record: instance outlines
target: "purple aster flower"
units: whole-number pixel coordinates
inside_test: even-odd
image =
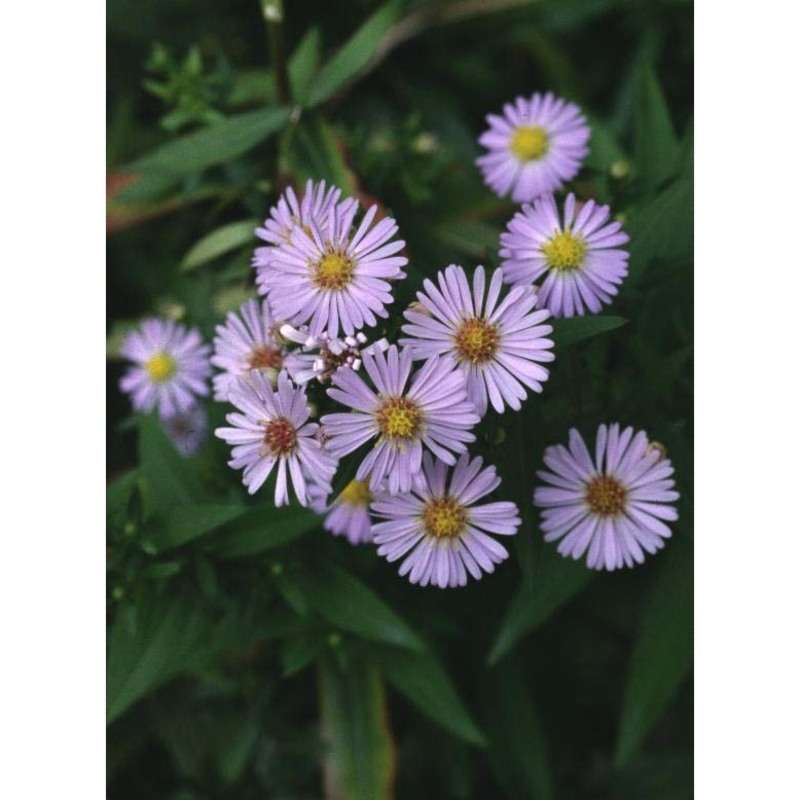
[[[588,312],[598,313],[604,304],[609,304],[627,273],[628,252],[617,248],[629,241],[619,222],[609,222],[610,211],[608,206],[598,206],[591,199],[578,208],[574,194],[569,194],[564,203],[563,224],[559,216],[555,198],[551,195],[537,199],[532,206],[526,205],[512,219],[500,238],[502,263],[505,280],[512,284],[529,284],[546,275],[539,292],[538,306],[548,308],[555,317],[570,317]]]
[[[217,325],[211,364],[225,371],[213,378],[215,400],[224,401],[228,399],[230,387],[240,377],[247,378],[252,370],[262,371],[274,386],[279,371],[283,367],[286,350],[274,334],[275,323],[266,300],[261,304],[255,300],[249,300],[240,307],[239,315],[231,311],[227,316],[225,325]]]
[[[315,379],[321,383],[327,382],[338,369],[345,368],[358,370],[362,362],[362,354],[388,350],[389,342],[383,338],[366,347],[367,337],[362,333],[338,339],[331,338],[324,332],[317,337],[311,336],[306,328],[300,330],[285,323],[280,329],[281,337],[301,345],[304,351],[292,353],[286,360],[285,366],[295,384],[302,385]]]
[[[143,321],[140,327],[127,335],[120,349],[120,355],[134,362],[120,381],[120,390],[130,394],[134,409],[138,411],[149,411],[157,407],[161,417],[166,418],[190,409],[196,404],[196,396],[208,396],[207,380],[211,371],[209,360],[210,346],[203,343],[199,332],[195,329],[189,330],[172,320],[152,318]]]
[[[415,359],[426,359],[436,355],[452,354],[467,379],[468,397],[481,417],[485,415],[489,402],[498,413],[502,413],[506,405],[518,411],[528,388],[539,393],[550,372],[540,363],[553,361],[553,341],[545,337],[552,332],[552,326],[541,324],[550,316],[547,310],[533,311],[538,298],[531,287],[516,286],[499,302],[503,281],[502,270],[495,270],[486,295],[485,271],[481,265],[476,269],[471,291],[464,269],[451,264],[445,271],[438,273],[438,288],[427,278],[424,283],[425,293],[416,293],[423,311],[407,310],[404,315],[410,323],[401,329],[412,338],[401,339],[399,343],[410,348]]]
[[[342,491],[333,503],[328,505],[326,496],[319,492],[314,492],[317,496],[311,504],[311,508],[321,514],[326,514],[323,527],[335,536],[345,536],[350,543],[354,545],[366,543],[372,541],[369,507],[372,496],[367,482],[353,479]]]
[[[665,521],[676,521],[677,512],[673,504],[680,496],[674,489],[673,468],[661,445],[650,442],[643,431],[635,433],[631,426],[621,431],[617,423],[608,426],[600,424],[597,434],[595,459],[591,455],[579,433],[572,428],[568,446],[551,446],[545,451],[544,462],[550,471],[541,471],[536,474],[550,485],[535,488],[534,504],[543,509],[541,526],[547,542],[561,540],[557,550],[561,555],[579,559],[588,551],[587,563],[590,568],[611,570],[644,562],[645,552],[654,554],[672,534]]]
[[[304,506],[308,504],[308,482],[313,481],[329,493],[331,489],[329,481],[336,467],[335,461],[323,448],[318,437],[319,425],[309,422],[310,408],[304,392],[294,387],[284,370],[278,376],[276,391],[262,373],[254,372],[249,379],[237,378],[229,393],[229,400],[241,413],[230,413],[225,418],[232,427],[217,429],[214,434],[233,446],[230,466],[234,469],[244,468],[243,482],[251,495],[263,485],[277,463],[277,479],[274,503],[279,506],[289,503],[288,483],[290,479],[299,502]]]
[[[470,429],[480,420],[467,396],[465,378],[450,357],[432,357],[411,378],[412,354],[406,347],[401,351],[393,344],[385,354],[380,351],[363,356],[364,367],[374,386],[374,391],[354,370],[340,370],[335,373],[328,394],[331,398],[354,410],[350,413],[335,413],[327,415],[321,420],[330,451],[335,457],[342,457],[377,437],[377,442],[362,462],[356,474],[358,480],[369,480],[371,490],[376,490],[385,478],[390,494],[410,491],[413,479],[419,474],[424,446],[448,464],[455,462],[454,453],[466,452],[466,443],[476,440]]]
[[[207,437],[208,429],[208,415],[204,405],[198,404],[188,411],[177,414],[162,420],[162,427],[177,449],[183,456],[193,456],[199,453]]]
[[[407,258],[396,255],[406,244],[401,240],[392,240],[398,229],[394,219],[386,217],[373,225],[378,206],[372,206],[354,231],[354,219],[359,207],[356,201],[345,201],[333,206],[324,224],[311,220],[306,227],[292,230],[291,240],[280,245],[274,251],[267,280],[262,273],[258,278],[259,292],[267,294],[275,316],[296,326],[308,324],[311,335],[317,336],[326,331],[331,338],[337,338],[341,328],[346,335],[352,335],[363,327],[376,325],[378,317],[387,317],[385,306],[392,302],[390,281],[405,277],[401,269],[407,262]]]
[[[326,188],[325,180],[318,183],[308,180],[300,202],[292,187],[288,187],[279,199],[276,205],[272,207],[262,227],[256,229],[256,235],[261,239],[268,242],[268,246],[260,247],[255,250],[253,264],[258,273],[259,279],[269,282],[269,267],[275,246],[289,241],[292,231],[297,227],[307,227],[311,221],[324,226],[331,210],[341,197],[341,190],[335,187]]]
[[[558,190],[578,173],[582,160],[588,152],[587,143],[591,131],[578,106],[556,97],[551,93],[543,95],[536,93],[527,100],[519,96],[513,105],[506,103],[503,117],[491,114],[486,117],[490,127],[479,137],[479,143],[489,151],[475,160],[483,174],[485,183],[502,198],[510,193],[514,202],[528,202],[542,194]]]
[[[423,456],[421,481],[410,492],[396,496],[377,494],[372,504],[373,513],[384,520],[373,525],[373,540],[378,546],[378,554],[393,562],[406,556],[399,570],[399,575],[408,575],[411,582],[425,586],[429,584],[443,588],[466,585],[467,573],[478,579],[508,557],[506,549],[487,534],[514,535],[521,522],[517,507],[513,502],[494,502],[475,505],[477,501],[494,491],[501,482],[492,466],[483,469],[481,457],[471,460],[467,454],[460,456],[449,480],[447,464],[427,454]]]

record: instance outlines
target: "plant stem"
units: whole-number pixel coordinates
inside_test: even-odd
[[[289,105],[291,101],[291,91],[288,74],[282,32],[284,17],[283,4],[282,0],[262,0],[262,12],[267,25],[270,43],[270,47],[276,82],[277,98],[280,105]]]

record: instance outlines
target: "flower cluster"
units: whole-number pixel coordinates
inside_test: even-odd
[[[610,222],[610,209],[591,200],[581,204],[571,192],[563,203],[562,212],[554,194],[576,175],[586,154],[590,130],[579,108],[549,93],[543,96],[537,93],[528,100],[521,97],[513,104],[505,104],[503,116],[488,115],[489,128],[478,140],[489,152],[476,159],[486,183],[501,197],[511,194],[513,200],[524,204],[508,224],[500,239],[502,266],[506,281],[512,285],[533,286],[535,281],[544,279],[538,294],[538,306],[549,310],[553,317],[569,317],[599,312],[604,304],[609,304],[627,273],[627,252],[618,248],[629,241],[619,222]]]
[[[597,312],[612,300],[627,272],[627,237],[606,206],[553,195],[579,171],[591,132],[578,107],[551,95],[536,95],[505,106],[503,117],[489,115],[489,130],[479,138],[489,152],[477,160],[489,187],[523,204],[499,239],[500,266],[493,270],[449,265],[424,283],[404,317],[398,342],[365,331],[389,316],[394,282],[403,279],[408,261],[396,222],[375,205],[366,210],[336,187],[309,181],[301,197],[288,187],[256,234],[265,244],[256,248],[252,264],[260,300],[250,299],[216,328],[212,355],[198,333],[170,321],[148,320],[126,340],[122,353],[134,362],[121,384],[138,411],[157,408],[175,442],[187,455],[196,452],[207,422],[197,399],[207,394],[211,365],[219,370],[213,380],[213,399],[235,407],[215,435],[231,446],[230,468],[242,471],[242,481],[251,495],[272,479],[276,506],[296,501],[325,516],[324,528],[354,544],[374,543],[380,556],[400,562],[399,573],[420,586],[457,587],[494,570],[509,554],[495,538],[516,534],[522,521],[516,502],[489,498],[502,485],[496,469],[468,451],[476,440],[475,426],[490,413],[515,412],[545,387],[555,357],[552,319]],[[558,553],[607,571],[636,564],[661,547],[676,516],[671,463],[645,433],[615,425],[599,427],[594,459],[577,431],[570,431],[569,446],[550,446],[534,497],[546,541],[558,541]],[[336,474],[352,476],[337,484]]]

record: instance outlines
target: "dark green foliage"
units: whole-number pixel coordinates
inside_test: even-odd
[[[291,102],[281,105],[269,41],[259,2],[186,3],[114,0],[109,6],[109,213],[108,754],[109,797],[221,800],[268,798],[510,798],[596,800],[684,800],[692,795],[692,298],[693,198],[691,4],[581,0],[467,3],[406,0],[338,4],[284,0],[283,46]],[[478,428],[473,452],[496,465],[503,481],[496,497],[518,503],[524,524],[508,545],[512,557],[480,582],[452,592],[412,587],[368,546],[355,549],[322,529],[319,515],[296,505],[274,508],[271,482],[251,498],[228,466],[229,449],[213,438],[195,458],[183,459],[152,416],[132,417],[116,386],[122,367],[114,357],[124,332],[146,314],[170,314],[200,328],[208,340],[225,313],[255,295],[250,265],[255,229],[284,186],[322,178],[396,217],[410,262],[380,336],[397,337],[404,309],[423,282],[448,264],[497,266],[499,235],[517,207],[486,189],[474,164],[485,116],[520,94],[552,90],[580,103],[592,122],[591,153],[569,190],[610,205],[630,236],[630,277],[602,315],[554,322],[555,360],[543,394],[530,397],[519,414],[490,415]],[[675,465],[680,518],[664,551],[635,570],[600,574],[561,557],[542,539],[531,497],[545,446],[566,440],[570,426],[592,437],[599,421],[641,427],[666,447]],[[210,428],[224,424],[225,406],[211,403]],[[327,408],[324,392],[314,385],[309,396],[322,412]],[[350,458],[336,480],[341,489],[356,467]]]

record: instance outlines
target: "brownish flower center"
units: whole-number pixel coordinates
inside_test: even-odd
[[[586,499],[592,513],[601,516],[618,516],[624,509],[627,492],[620,482],[616,478],[609,476],[597,476],[591,480],[587,488]]]
[[[354,262],[346,253],[328,252],[314,265],[314,274],[313,279],[316,286],[322,289],[340,291],[344,289],[350,282],[353,276]]]
[[[267,423],[263,440],[266,447],[271,454],[278,457],[289,455],[295,450],[297,443],[297,435],[295,427],[285,417],[278,417],[271,420]]]
[[[495,326],[483,319],[471,318],[461,323],[454,336],[457,349],[461,358],[476,364],[484,363],[492,358],[497,350],[499,339]]]
[[[383,401],[375,413],[378,426],[383,436],[395,440],[410,440],[416,437],[422,426],[422,413],[415,402],[406,397],[390,397]]]
[[[466,515],[463,507],[450,497],[434,498],[427,501],[422,511],[422,523],[427,534],[439,539],[451,539],[459,536],[463,533],[466,522]]]
[[[269,346],[265,344],[261,344],[254,348],[250,355],[249,362],[250,369],[270,369],[279,370],[282,365],[283,358],[280,350]]]

